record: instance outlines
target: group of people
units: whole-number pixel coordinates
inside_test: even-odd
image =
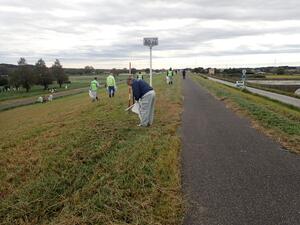
[[[139,72],[135,80],[131,75],[127,80],[127,85],[131,88],[133,97],[135,101],[135,106],[137,107],[140,120],[140,124],[137,126],[147,127],[152,126],[154,117],[155,99],[156,95],[154,89],[144,80],[143,75]],[[113,75],[109,75],[106,79],[106,86],[108,93],[109,98],[114,97],[117,88],[115,79]],[[100,86],[96,76],[92,82],[91,80],[90,88],[89,92],[93,102],[99,100],[97,93],[97,91]],[[172,85],[173,83],[174,72],[171,67],[167,72],[166,80],[167,78],[167,84]],[[184,69],[182,72],[183,80],[186,76],[186,72]]]
[[[43,96],[39,96],[36,101],[37,103],[41,103],[52,102],[54,97],[53,96],[54,93],[58,91],[57,90],[56,88],[49,88],[46,90],[48,90],[50,94],[47,96],[48,95]]]
[[[132,90],[133,97],[136,103],[135,103],[138,107],[138,113],[140,118],[140,122],[139,126],[145,127],[149,127],[153,122],[154,114],[155,92],[151,86],[147,82],[143,80],[143,77],[140,72],[135,80],[131,75],[127,80],[127,84]],[[109,98],[114,98],[115,94],[117,88],[115,79],[113,75],[109,75],[106,79],[106,86],[108,93]],[[91,80],[89,94],[93,101],[99,101],[97,92],[100,85],[98,81],[96,76],[92,82]]]
[[[51,94],[48,96],[39,96],[37,100],[36,101],[37,103],[41,103],[52,102],[53,98],[53,95]]]
[[[173,83],[174,72],[172,68],[171,68],[167,71],[166,80],[167,84],[172,85]],[[184,80],[186,77],[186,71],[184,68],[182,71],[182,76]],[[177,70],[175,72],[177,75]]]
[[[14,92],[22,90],[19,88],[21,87],[15,88],[16,87],[11,88],[9,85],[5,85],[2,89],[0,86],[0,93],[3,92],[8,92],[13,91]]]
[[[115,93],[117,88],[115,79],[113,75],[109,75],[106,79],[106,85],[105,85],[107,89],[109,97],[111,98],[115,96]],[[96,76],[93,81],[91,81],[89,93],[90,97],[91,97],[93,102],[99,100],[97,91],[100,86],[99,82],[98,81]]]

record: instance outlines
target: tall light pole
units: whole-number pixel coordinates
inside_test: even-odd
[[[144,46],[148,46],[150,49],[150,86],[152,86],[152,79],[153,75],[152,70],[152,49],[153,47],[158,45],[158,38],[144,38]]]

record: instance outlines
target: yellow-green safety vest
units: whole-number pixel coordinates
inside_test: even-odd
[[[107,86],[109,87],[114,86],[115,87],[116,86],[115,79],[112,75],[111,75],[107,77],[106,82]]]
[[[98,82],[95,80],[94,79],[91,83],[90,87],[92,91],[97,91],[98,87]]]

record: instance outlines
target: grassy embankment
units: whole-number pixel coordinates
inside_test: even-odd
[[[67,83],[68,89],[65,89],[65,84],[60,88],[58,84],[55,82],[49,86],[50,90],[52,88],[56,88],[57,92],[67,91],[68,90],[81,88],[88,87],[92,79],[96,76],[100,82],[103,86],[105,81],[106,77],[107,76],[101,75],[80,75],[76,76],[70,76],[69,79],[72,83],[68,84]],[[49,91],[43,89],[43,86],[39,85],[34,85],[29,92],[26,92],[22,87],[20,91],[0,92],[0,103],[7,100],[11,100],[23,98],[36,96],[49,94]],[[121,76],[120,76],[116,78],[116,82],[124,81],[125,77]]]
[[[267,74],[263,74],[262,77],[256,77],[255,75],[249,74],[247,75],[247,79],[254,80],[256,79],[261,80],[298,80],[300,79],[300,75],[297,74],[293,75],[285,75]],[[218,74],[217,73],[216,78],[219,78],[217,77],[227,79],[230,81],[232,81],[234,82],[241,79],[241,74]]]
[[[300,79],[300,75],[296,74],[297,75],[266,75],[266,79],[277,80],[298,80]]]
[[[300,153],[300,110],[274,101],[233,88],[211,81],[200,76],[193,75],[192,78],[202,86],[208,90],[219,99],[224,100],[228,106],[238,112],[251,118],[255,127],[261,130],[283,145],[286,148],[293,152]]]
[[[138,119],[136,115],[123,112],[127,105],[127,89],[125,85],[120,87],[116,97],[110,101],[102,89],[100,103],[91,103],[86,93],[59,99],[51,103],[22,107],[0,113],[0,224],[108,224],[163,224],[167,225],[180,224],[182,219],[182,206],[179,161],[180,139],[177,133],[177,129],[180,123],[181,99],[181,89],[179,83],[164,90],[164,77],[155,79],[154,85],[157,95],[155,124],[150,128],[143,128],[137,127]]]
[[[300,98],[300,96],[295,94],[295,91],[300,88],[300,86],[298,85],[267,85],[252,83],[247,82],[247,86],[250,87],[256,88],[267,91],[283,95],[285,95],[296,98]]]
[[[296,95],[295,92],[300,86],[298,85],[269,85],[253,83],[247,82],[247,86],[250,87],[257,88],[262,90],[269,91],[275,93],[289,96],[297,98],[300,98],[300,96]],[[220,79],[234,83],[238,80],[242,80],[241,79],[240,77],[220,76],[212,76],[213,78]],[[269,78],[267,79],[272,80],[283,80],[283,75],[282,78],[275,79]],[[297,77],[297,75],[289,75],[291,76],[286,75],[285,77],[290,77],[292,76]],[[275,76],[280,76],[278,75],[272,75]],[[252,80],[251,76],[249,79]],[[290,79],[285,79],[288,80],[292,80]]]

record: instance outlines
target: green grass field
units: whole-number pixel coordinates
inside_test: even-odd
[[[235,111],[251,118],[255,127],[261,130],[283,145],[286,148],[293,152],[300,153],[300,110],[293,107],[289,107],[277,102],[233,88],[217,83],[196,75],[192,75],[193,79],[208,90],[218,98],[226,102],[228,106],[235,110]]]
[[[138,119],[136,115],[126,113],[124,110],[127,106],[127,89],[124,85],[120,87],[115,98],[110,100],[102,89],[100,103],[92,103],[86,94],[82,94],[63,98],[44,104],[28,106],[0,112],[0,224],[106,224],[161,224],[170,225],[181,224],[183,213],[183,207],[181,193],[180,168],[180,138],[177,131],[180,124],[181,102],[181,87],[180,83],[165,89],[164,77],[155,78],[154,85],[157,95],[155,122],[151,128],[143,128],[137,127]]]
[[[22,88],[21,89],[20,91],[1,92],[0,95],[0,102],[3,101],[17,99],[41,95],[49,94],[49,90],[43,90],[43,86],[38,85],[34,85],[29,92],[26,92],[26,90]],[[71,84],[66,84],[68,85],[68,89],[67,90],[80,88],[84,87],[88,87],[89,83],[93,77],[91,75],[90,77],[86,76],[80,79],[77,78],[77,76],[73,76],[69,77]],[[49,85],[49,88],[56,88],[58,92],[65,91],[66,91],[65,86],[64,84],[61,89],[59,86],[55,81],[52,85]]]
[[[60,89],[59,86],[55,81],[52,85],[49,85],[49,88],[56,88],[58,92],[86,87],[88,87],[91,81],[95,76],[98,77],[99,83],[103,86],[105,83],[106,76],[102,75],[89,75],[81,76],[77,75],[79,76],[70,76],[69,79],[72,83],[68,84],[67,83],[68,89],[65,89],[65,83]],[[20,91],[0,92],[0,102],[3,101],[17,99],[42,95],[49,94],[49,90],[43,90],[43,86],[38,85],[34,85],[29,92],[26,92],[26,90],[22,88]],[[118,76],[116,79],[117,82],[125,82],[126,77],[124,76]]]
[[[266,78],[269,79],[281,79],[294,80],[298,80],[300,79],[300,75],[266,75]]]

